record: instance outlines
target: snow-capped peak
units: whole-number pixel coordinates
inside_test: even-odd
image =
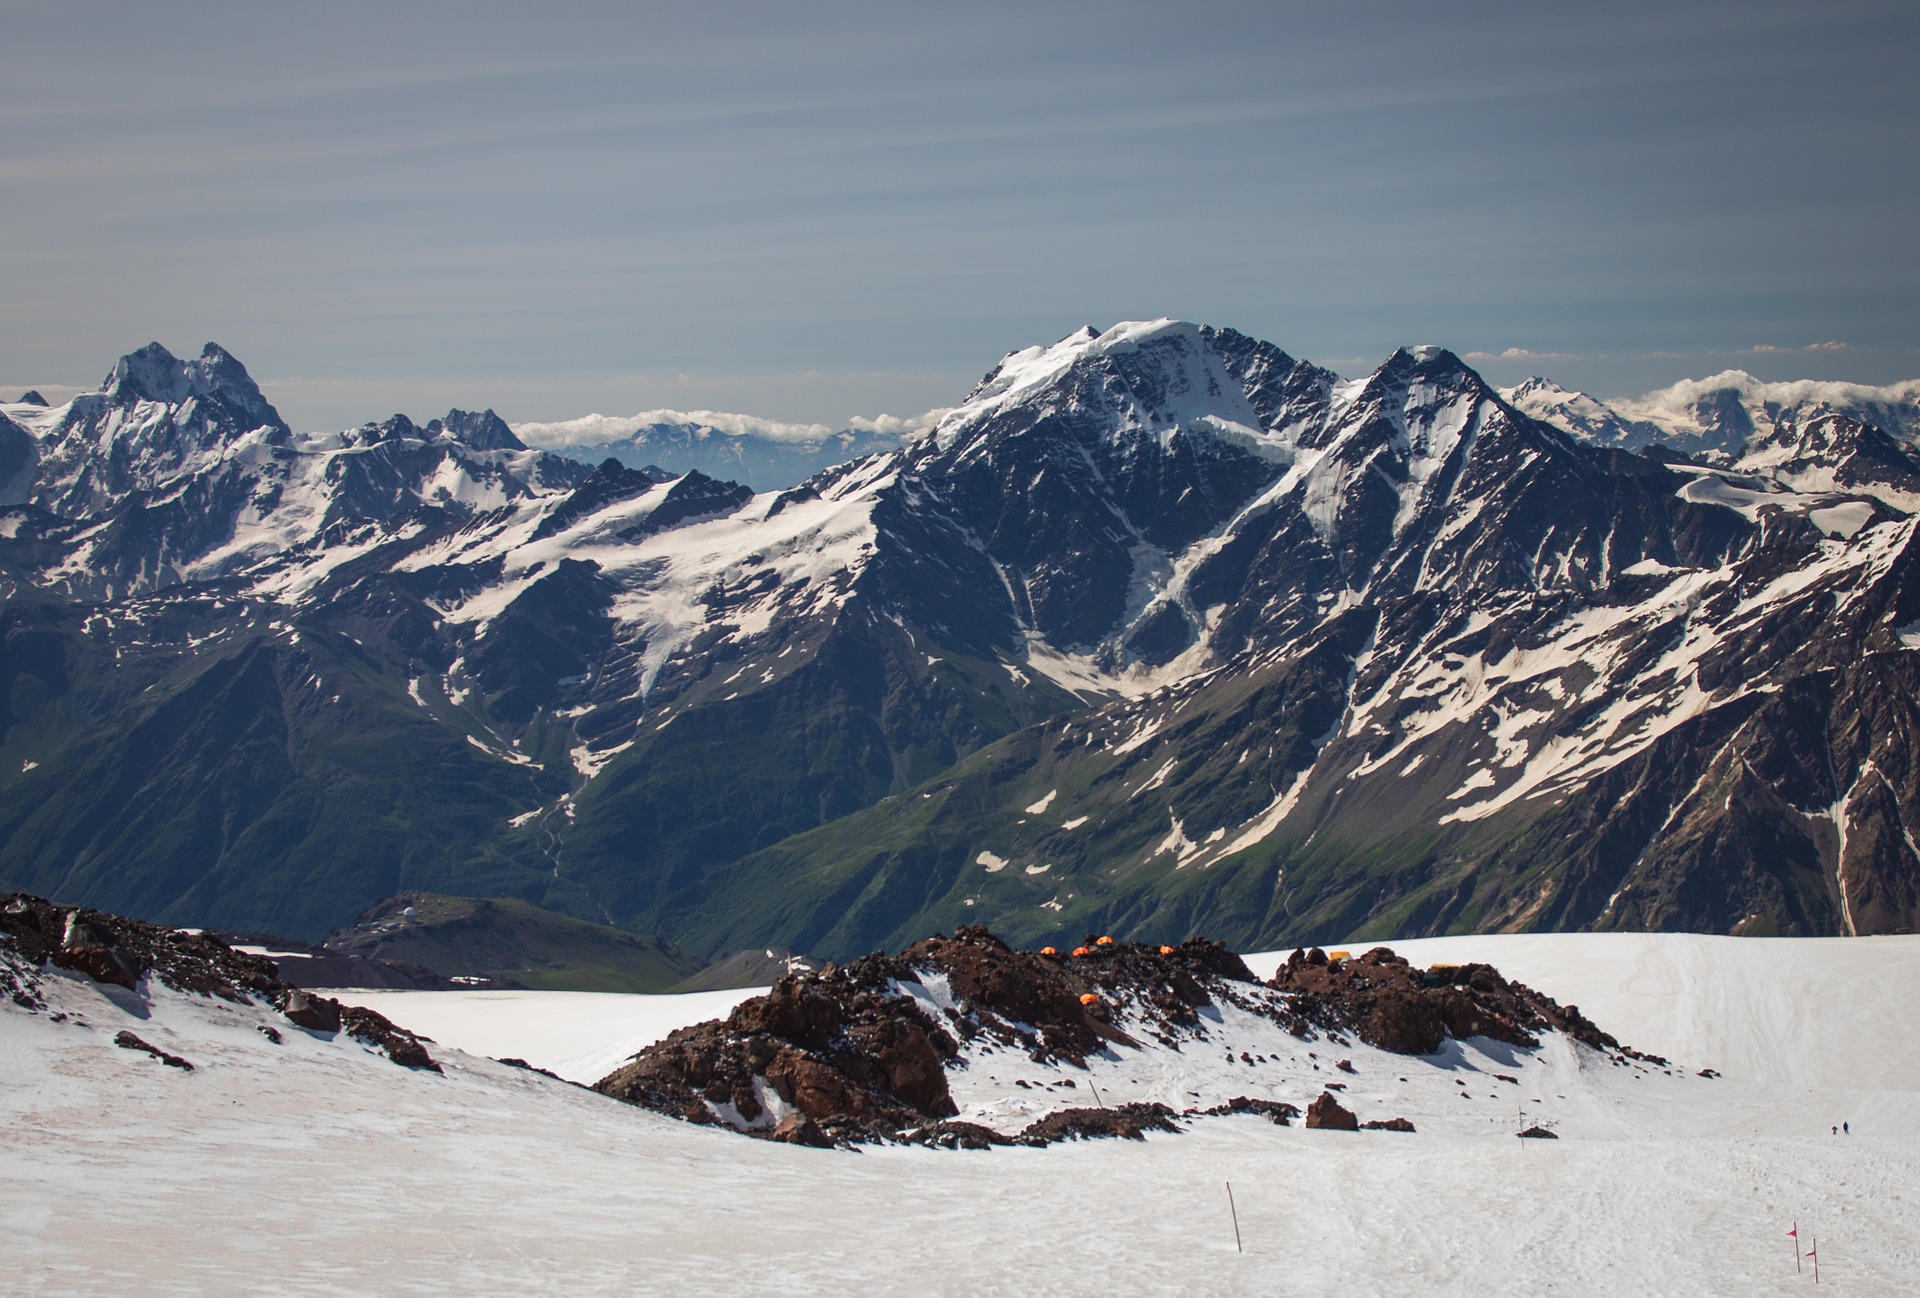
[[[218,396],[223,403],[253,418],[249,427],[270,426],[284,429],[285,423],[260,391],[241,362],[216,343],[206,343],[197,359],[181,361],[159,342],[153,342],[120,358],[102,383],[100,391],[110,405],[124,407],[143,401],[179,406],[192,399]]]
[[[1108,381],[1084,395],[1103,405],[1113,405],[1111,387],[1124,388],[1121,404],[1130,407],[1119,416],[1126,423],[1157,430],[1207,421],[1258,436],[1264,427],[1239,380],[1229,374],[1202,328],[1190,323],[1164,318],[1145,322],[1121,322],[1101,333],[1086,327],[1049,346],[1036,346],[1007,354],[960,406],[943,417],[934,434],[941,448],[950,448],[972,429],[1001,412],[1035,400],[1049,408],[1080,408],[1082,393],[1072,376],[1100,368]]]

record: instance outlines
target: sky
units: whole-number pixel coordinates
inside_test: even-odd
[[[1504,384],[1535,372],[1610,397],[1723,370],[1877,382],[1920,376],[1920,77],[1920,8],[1909,1],[1379,4],[1236,3],[804,4],[177,3],[0,2],[0,396],[95,386],[117,356],[154,339],[183,354],[215,339],[241,358],[295,427],[336,429],[387,416],[491,406],[514,423],[692,407],[828,423],[954,404],[1002,354],[1092,325],[1168,316],[1234,327],[1345,373],[1364,372],[1399,344],[1441,343]]]

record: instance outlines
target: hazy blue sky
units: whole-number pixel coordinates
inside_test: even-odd
[[[1464,354],[1538,353],[1481,364],[1499,382],[1538,370],[1610,396],[1737,365],[1763,375],[1887,380],[1920,375],[1920,4],[1895,2],[1258,4],[598,4],[0,3],[0,394],[27,384],[94,384],[118,354],[155,338],[182,352],[214,338],[239,354],[294,423],[312,428],[489,403],[514,421],[694,405],[825,421],[951,403],[1004,351],[1120,319],[1169,315],[1237,327],[1344,371],[1366,368],[1399,343],[1436,341]]]

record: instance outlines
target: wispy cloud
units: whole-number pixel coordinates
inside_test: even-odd
[[[1850,344],[1838,341],[1824,341],[1797,347],[1787,347],[1764,344],[1755,345],[1747,349],[1745,354],[1767,355],[1802,354],[1845,351],[1850,349]]]
[[[659,425],[694,425],[726,435],[798,443],[818,441],[845,429],[902,439],[930,430],[948,410],[939,407],[917,416],[905,417],[883,414],[872,417],[854,417],[837,426],[821,423],[794,423],[729,412],[660,408],[620,417],[593,414],[562,421],[514,424],[514,431],[528,443],[551,446],[601,443],[628,437],[643,429]]]
[[[1579,359],[1575,354],[1554,352],[1541,352],[1518,347],[1509,347],[1499,352],[1471,351],[1464,354],[1464,359],[1477,362],[1492,361],[1521,361],[1564,360]]]

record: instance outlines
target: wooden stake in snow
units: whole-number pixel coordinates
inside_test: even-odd
[[[1230,1180],[1226,1184],[1236,1242],[1236,1252],[1244,1252],[1241,1241],[1241,1237],[1237,1221],[1237,1208],[1234,1202]]]
[[[1107,1107],[1104,1102],[1099,1093],[1097,1087],[1089,1076],[1088,1082],[1088,1086],[1098,1106],[1103,1108]]]

